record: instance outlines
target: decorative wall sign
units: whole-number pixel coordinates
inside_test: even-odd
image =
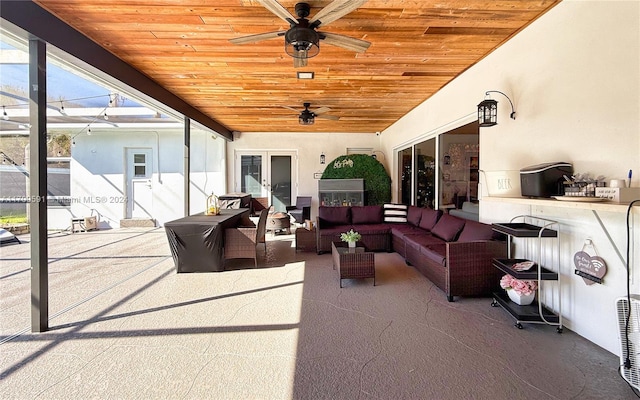
[[[597,254],[593,256],[586,252],[584,247],[591,247],[595,253],[595,248],[592,243],[591,239],[587,239],[582,250],[576,253],[573,258],[575,267],[576,267],[575,274],[581,276],[587,285],[591,285],[595,283],[602,283],[607,270],[606,262],[600,257]]]

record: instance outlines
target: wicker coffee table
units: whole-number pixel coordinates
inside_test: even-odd
[[[357,247],[352,249],[345,247],[340,243],[332,242],[332,248],[333,268],[338,270],[340,286],[342,289],[342,279],[358,279],[373,278],[373,284],[375,287],[375,274],[374,253],[366,251],[364,247]]]

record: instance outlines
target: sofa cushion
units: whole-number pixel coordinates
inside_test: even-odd
[[[479,214],[479,204],[470,202],[466,201],[468,202],[463,202],[462,207],[462,211],[470,213]]]
[[[410,235],[427,234],[427,232],[418,227],[407,224],[391,224],[391,231],[392,235],[399,237],[404,238],[405,235]]]
[[[443,266],[446,266],[446,243],[441,243],[439,244],[432,244],[426,247],[421,248],[421,254],[430,261],[435,262]]]
[[[339,235],[342,233],[347,232],[353,227],[350,225],[334,225],[336,226],[331,226],[324,228],[323,228],[319,231],[319,235],[322,236],[334,236]]]
[[[491,240],[494,236],[494,231],[490,225],[470,220],[467,220],[457,241],[461,242],[465,242],[483,240]]]
[[[353,230],[363,235],[386,234],[390,232],[391,228],[388,224],[384,224],[365,224],[359,225],[355,224],[352,226]]]
[[[432,235],[428,233],[422,233],[424,234],[412,235],[404,235],[406,245],[415,248],[420,248],[434,245],[443,244],[445,243],[439,238]]]
[[[435,225],[431,231],[432,234],[446,241],[454,241],[459,232],[462,230],[465,224],[465,220],[447,214],[443,214]]]
[[[319,206],[318,216],[320,220],[321,228],[328,226],[341,225],[347,225],[351,224],[351,218],[350,207],[345,207],[341,206],[337,207]]]
[[[420,221],[422,214],[422,208],[415,206],[410,206],[408,207],[407,218],[407,223],[408,223],[414,226],[419,226]]]
[[[423,208],[422,211],[420,220],[419,227],[428,231],[431,231],[442,216],[442,210],[434,210],[430,208]]]
[[[353,225],[360,224],[379,224],[383,222],[383,207],[375,205],[371,205],[369,206],[351,206],[351,221]]]
[[[383,205],[384,213],[384,223],[407,223],[407,212],[408,206],[403,204],[387,203]]]

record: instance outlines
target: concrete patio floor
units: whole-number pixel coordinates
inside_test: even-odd
[[[43,333],[30,333],[30,247],[27,236],[22,244],[0,247],[0,399],[68,399],[72,398],[163,399],[627,399],[636,397],[617,372],[619,358],[567,330],[561,335],[547,325],[527,325],[520,331],[504,310],[489,306],[490,298],[461,298],[449,304],[443,293],[394,253],[376,253],[376,286],[369,280],[346,280],[341,290],[329,254],[295,252],[292,235],[267,235],[267,252],[260,251],[260,268],[254,269],[252,260],[232,260],[225,272],[176,274],[163,228],[128,228],[69,234],[52,234],[49,239],[50,330]]]

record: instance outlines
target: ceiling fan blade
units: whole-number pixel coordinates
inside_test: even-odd
[[[303,58],[293,57],[294,63],[294,68],[304,67],[307,66],[308,60],[307,56]],[[304,52],[306,56],[306,50],[300,52]]]
[[[336,121],[340,119],[340,117],[331,115],[316,115],[317,118],[332,120]]]
[[[334,0],[334,1],[318,12],[313,18],[310,24],[317,27],[321,25],[325,26],[349,13],[363,5],[368,0]]]
[[[275,0],[257,0],[260,4],[275,15],[287,22],[294,25],[297,24],[297,18],[294,16],[285,8]]]
[[[317,115],[331,111],[332,110],[328,107],[320,107],[317,109],[312,111],[316,114]]]
[[[282,107],[295,112],[295,113],[299,113],[300,111],[300,110],[287,106],[282,106]]]
[[[328,44],[332,45],[360,53],[365,52],[369,48],[371,43],[364,40],[354,38],[338,34],[326,32],[320,32],[321,37],[324,36],[323,41]]]
[[[229,41],[234,44],[239,44],[254,43],[259,41],[266,40],[285,35],[285,31],[275,31],[271,32],[264,33],[245,36],[240,37],[231,39]]]

